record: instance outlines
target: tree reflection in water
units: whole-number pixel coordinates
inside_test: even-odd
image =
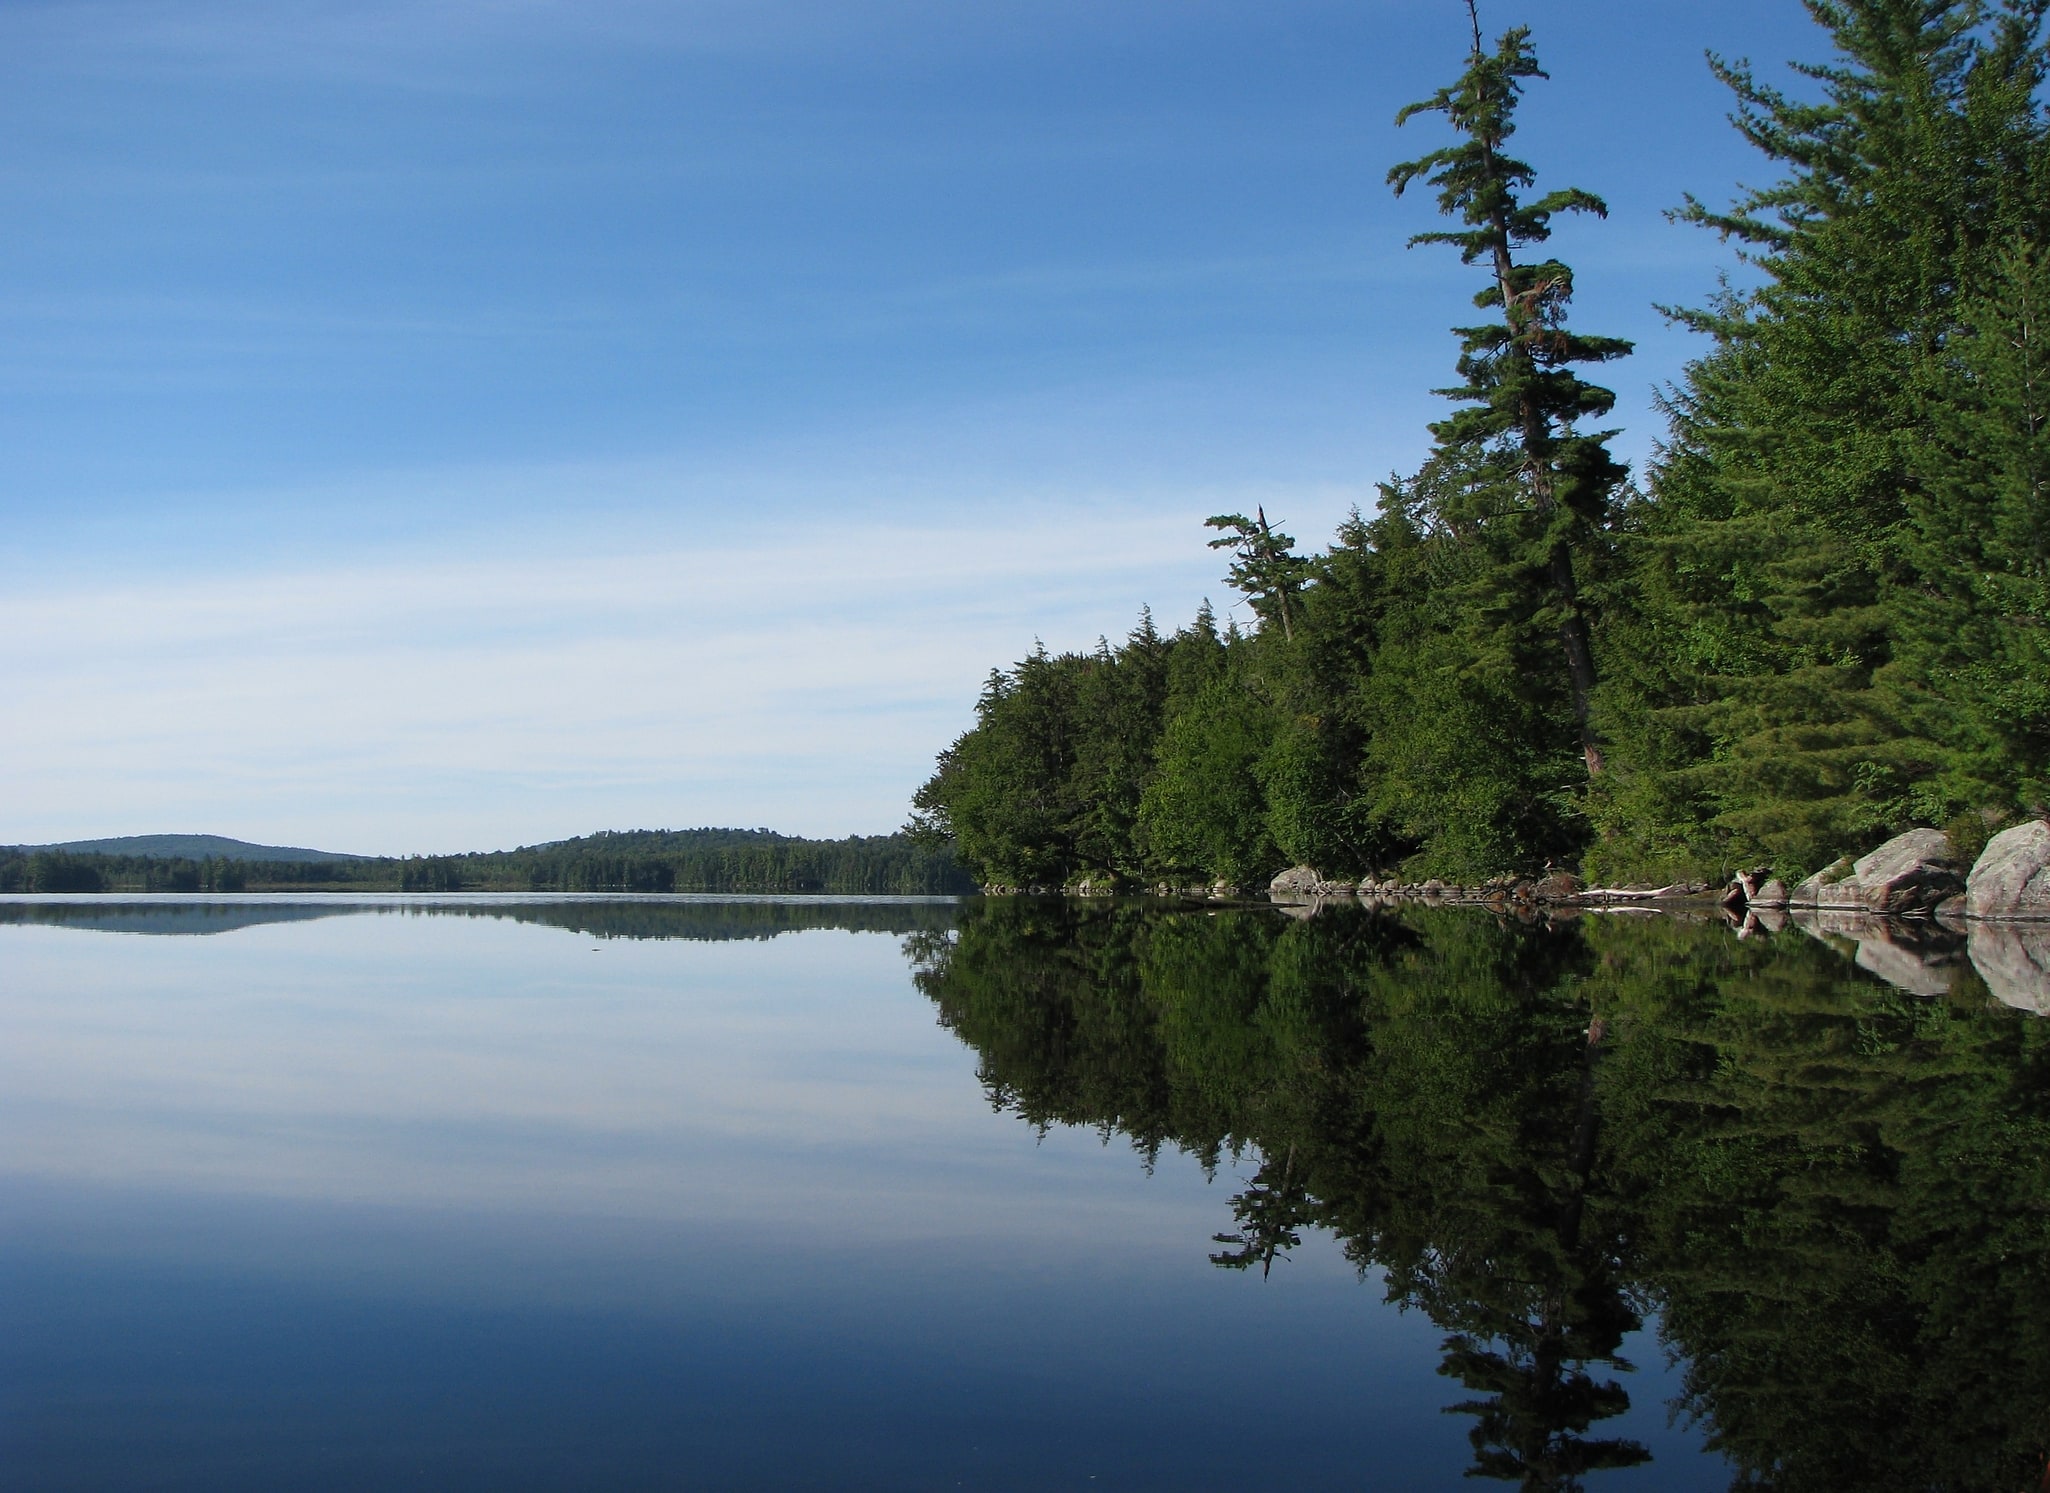
[[[1687,1370],[1680,1412],[1699,1420],[1744,1489],[2024,1489],[2043,1478],[2050,1410],[2050,1025],[1998,1006],[1962,965],[1947,997],[1919,998],[1879,983],[1798,934],[1739,942],[1717,928],[1662,919],[1527,925],[1463,911],[1332,909],[1309,921],[1135,904],[1006,899],[970,905],[955,930],[914,933],[906,948],[941,1020],[975,1049],[990,1096],[1036,1126],[1083,1125],[1126,1134],[1146,1159],[1173,1145],[1215,1168],[1229,1155],[1260,1162],[1211,1258],[1223,1268],[1269,1270],[1314,1227],[1332,1231],[1358,1266],[1446,1332],[1442,1372],[1466,1388],[1474,1474],[1531,1489],[1578,1489],[1587,1474],[1647,1461],[1644,1445],[1596,1432],[1630,1405],[1620,1347],[1651,1311]]]

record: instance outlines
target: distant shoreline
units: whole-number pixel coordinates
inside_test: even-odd
[[[707,829],[610,832],[516,850],[445,856],[355,857],[311,851],[315,859],[292,860],[286,847],[247,846],[248,854],[153,854],[45,847],[0,848],[0,893],[539,892],[958,895],[975,891],[973,881],[948,852],[899,834],[816,841],[768,830]],[[241,846],[242,842],[196,837],[137,837],[138,844],[182,840]],[[73,842],[105,847],[120,841]]]

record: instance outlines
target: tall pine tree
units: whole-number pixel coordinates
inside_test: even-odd
[[[1477,602],[1501,628],[1555,635],[1587,776],[1598,777],[1605,763],[1591,720],[1596,670],[1582,569],[1607,524],[1610,499],[1627,474],[1606,448],[1610,431],[1582,431],[1578,423],[1608,415],[1615,395],[1578,377],[1574,365],[1613,360],[1631,351],[1630,342],[1569,332],[1564,322],[1574,286],[1572,270],[1553,256],[1520,262],[1519,252],[1550,240],[1553,217],[1564,212],[1606,216],[1606,205],[1591,193],[1569,187],[1526,202],[1523,193],[1537,180],[1532,166],[1507,154],[1520,94],[1528,79],[1543,77],[1527,28],[1513,28],[1486,52],[1475,0],[1467,0],[1474,41],[1467,68],[1456,83],[1399,112],[1398,124],[1424,113],[1442,113],[1461,140],[1391,169],[1389,179],[1398,194],[1420,179],[1437,188],[1440,210],[1464,226],[1416,235],[1410,242],[1451,244],[1467,264],[1483,264],[1490,277],[1474,304],[1499,316],[1483,325],[1461,328],[1460,386],[1439,391],[1467,405],[1432,428],[1437,444],[1431,461],[1449,493],[1438,515],[1448,534],[1486,549],[1493,561],[1473,585]]]

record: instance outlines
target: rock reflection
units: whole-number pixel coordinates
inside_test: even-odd
[[[1649,1313],[1687,1370],[1680,1404],[1733,1466],[1733,1486],[1762,1489],[2014,1489],[2043,1479],[2050,1419],[2050,1028],[1989,1003],[1954,933],[1815,927],[1816,938],[1734,938],[1722,927],[1630,918],[1530,925],[1454,911],[1327,910],[1314,919],[1007,900],[968,907],[956,932],[914,935],[907,949],[941,1020],[975,1049],[990,1097],[1031,1122],[1117,1129],[1146,1156],[1174,1145],[1214,1167],[1235,1156],[1258,1163],[1211,1258],[1223,1268],[1271,1270],[1312,1228],[1334,1233],[1358,1266],[1446,1333],[1442,1372],[1468,1392],[1450,1408],[1471,1417],[1472,1474],[1532,1489],[1567,1489],[1649,1456],[1640,1443],[1599,1433],[1630,1405],[1622,1344]],[[1916,997],[1851,968],[1844,939],[1866,969],[1924,987]],[[2041,970],[2024,942],[1987,946]]]
[[[2039,1015],[2050,1015],[2050,924],[2034,922],[1972,921],[1962,927],[1934,920],[1881,918],[1854,911],[1795,911],[1792,920],[1802,930],[1823,943],[1850,954],[1856,965],[1901,990],[1928,998],[1952,997],[1972,988],[1958,977],[1974,972],[1988,995],[2004,1005]],[[1738,936],[1747,937],[1772,929],[1761,914],[1747,917]]]
[[[1825,943],[1848,948],[1856,965],[1904,991],[1926,997],[1947,997],[1952,991],[1955,975],[1968,967],[1965,935],[1929,919],[1881,918],[1857,911],[1829,910],[1795,910],[1793,920],[1803,931]]]
[[[1970,961],[1994,997],[2006,1005],[2041,1015],[2050,1015],[2050,924],[1974,922],[1968,934]]]

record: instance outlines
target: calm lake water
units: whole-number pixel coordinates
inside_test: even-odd
[[[1993,999],[1968,960],[1924,960],[1910,991],[1799,929],[1741,940],[1721,926],[1627,917],[1527,926],[1465,911],[1180,912],[1134,903],[492,898],[287,901],[257,898],[0,901],[0,1487],[11,1489],[1454,1489],[1481,1475],[1530,1489],[2006,1489],[2039,1486],[2050,1420],[2050,1023]]]

